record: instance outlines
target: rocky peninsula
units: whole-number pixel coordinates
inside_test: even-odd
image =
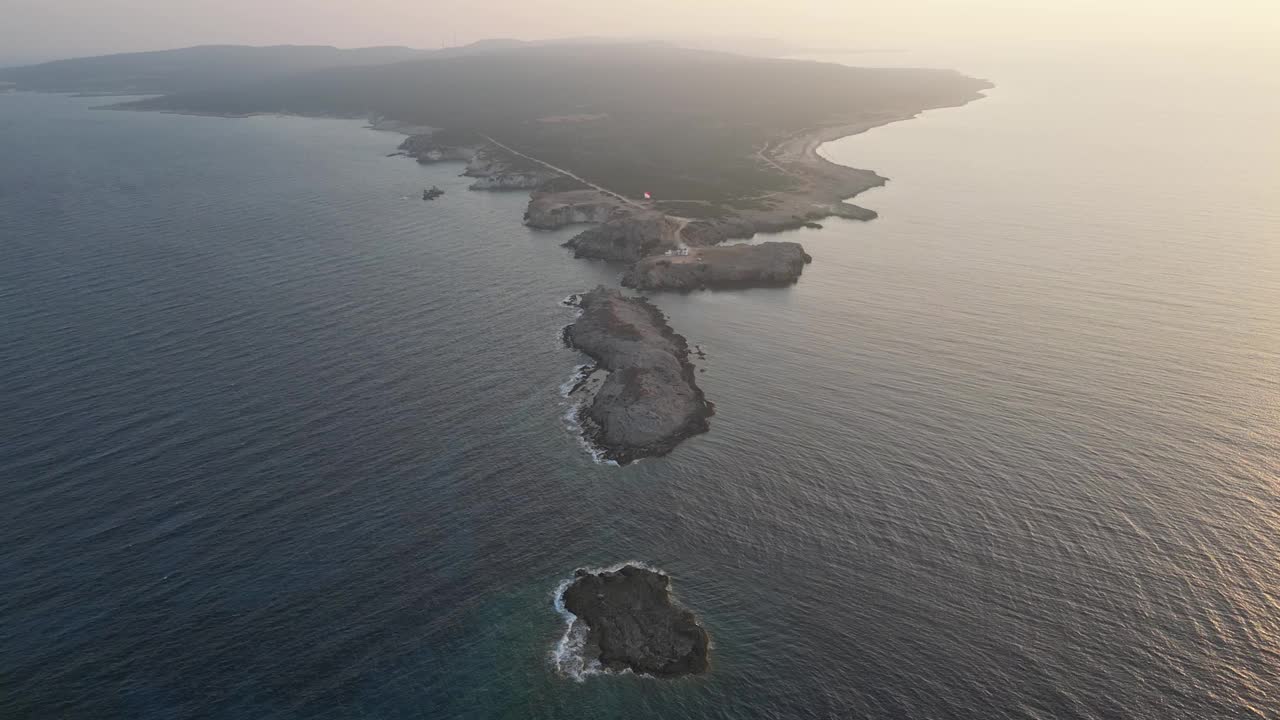
[[[570,298],[581,311],[580,317],[563,331],[565,344],[590,356],[607,377],[576,412],[585,437],[605,459],[624,465],[644,457],[665,455],[684,439],[707,431],[714,408],[697,385],[686,339],[672,330],[660,310],[642,298],[624,296],[619,290],[602,287]]]
[[[588,627],[582,652],[584,659],[610,671],[626,670],[662,678],[701,674],[709,669],[709,636],[692,612],[679,606],[671,596],[669,575],[630,564],[615,571],[590,572],[581,568],[559,598],[565,610],[575,616],[574,623],[583,623]]]
[[[647,257],[635,262],[622,278],[622,285],[643,290],[671,290],[684,291],[764,286],[783,286],[793,284],[799,279],[805,265],[813,260],[799,244],[792,242],[766,242],[758,245],[733,245],[690,249],[687,253]]]
[[[414,158],[421,164],[431,164],[443,162],[466,162],[462,175],[476,179],[468,188],[474,190],[533,190],[558,177],[558,175],[537,164],[509,154],[468,134],[432,130],[409,136],[398,148],[398,154]]]
[[[404,53],[375,49],[320,53],[336,64],[317,66],[302,48],[219,50],[217,54],[246,57],[213,86],[173,69],[178,58],[203,68],[208,56],[201,48],[0,70],[0,82],[16,82],[24,89],[63,87],[77,77],[82,87],[136,94],[138,77],[171,77],[153,96],[112,105],[124,109],[245,117],[263,113],[373,119],[373,127],[409,134],[396,153],[424,163],[462,162],[472,190],[530,192],[523,222],[537,230],[589,224],[566,243],[574,257],[618,264],[625,284],[646,290],[776,286],[796,282],[810,258],[795,242],[732,247],[726,242],[806,227],[830,217],[870,221],[876,214],[848,200],[887,181],[875,172],[833,164],[818,152],[823,143],[932,110],[976,101],[991,84],[953,71],[904,68],[856,68],[834,63],[747,56],[644,42],[571,42]],[[588,309],[570,336],[603,367],[578,393],[599,388],[579,418],[608,458],[623,461],[667,452],[683,438],[705,430],[710,407],[694,384],[683,344],[656,311],[618,297],[586,301]],[[298,61],[302,72],[270,72]],[[103,77],[103,67],[118,62],[121,67]]]
[[[524,217],[525,225],[536,229],[553,230],[575,224],[600,224],[626,214],[625,204],[614,197],[593,189],[572,189],[560,191],[551,190],[546,183],[542,188],[533,192]]]
[[[476,133],[434,130],[406,138],[399,151],[421,163],[466,162],[463,175],[475,178],[470,190],[531,190],[523,222],[531,228],[553,230],[576,224],[592,225],[564,243],[576,258],[632,263],[629,285],[645,289],[684,289],[786,285],[796,281],[808,257],[795,242],[760,250],[709,249],[730,240],[749,239],[760,233],[775,233],[816,225],[815,221],[833,216],[864,221],[877,217],[875,213],[845,200],[887,180],[871,171],[833,164],[817,152],[823,142],[908,117],[913,114],[880,113],[779,138],[758,149],[752,159],[762,169],[786,180],[782,189],[767,193],[718,201],[631,199]],[[673,252],[704,247],[680,260],[664,264]]]
[[[610,219],[571,238],[564,246],[573,250],[574,257],[583,258],[633,262],[651,255],[660,254],[679,247],[681,224],[679,219],[669,217],[657,211],[647,210],[623,210],[613,214]]]

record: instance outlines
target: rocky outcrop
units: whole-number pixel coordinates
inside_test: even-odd
[[[616,215],[623,213],[621,201],[614,197],[596,190],[575,190],[564,192],[536,192],[532,195],[524,217],[525,224],[533,228],[549,230],[561,228],[572,224],[605,223]]]
[[[692,247],[705,247],[737,239],[750,239],[758,233],[771,234],[803,228],[821,229],[822,225],[817,222],[831,216],[864,221],[875,219],[878,215],[873,211],[850,203],[812,204],[804,208],[794,208],[785,203],[779,202],[779,207],[766,210],[735,210],[720,218],[692,220],[686,224],[681,237],[685,244]],[[796,211],[788,214],[787,209]]]
[[[617,290],[600,287],[570,299],[582,310],[578,319],[563,331],[566,344],[589,355],[599,367],[609,373],[597,391],[576,412],[586,438],[604,458],[624,465],[642,457],[665,455],[686,438],[707,431],[714,410],[695,383],[695,369],[689,361],[687,341],[671,329],[661,311],[642,298],[626,297]]]
[[[439,162],[469,162],[473,160],[477,151],[475,147],[469,146],[443,144],[434,139],[434,134],[422,134],[411,136],[405,139],[398,148],[402,154],[415,158],[420,164],[429,164]]]
[[[619,217],[615,217],[570,239],[565,245],[573,250],[575,257],[633,262],[650,255],[659,254],[677,247],[680,241],[678,237],[680,226],[678,222],[657,211],[636,211]]]
[[[777,201],[777,207],[766,209],[737,209],[720,218],[692,220],[686,226],[683,233],[684,244],[696,247],[713,245],[736,239],[750,239],[758,233],[773,234],[803,228],[822,229],[818,221],[833,217],[864,221],[874,220],[878,215],[874,211],[846,202],[837,202],[826,204],[798,201],[795,197]]]
[[[479,148],[470,160],[462,175],[477,178],[468,188],[472,190],[533,190],[558,175],[522,158],[512,156],[498,148],[489,146]]]
[[[862,221],[869,221],[879,217],[875,211],[845,202],[837,202],[829,205],[817,205],[802,212],[784,216],[779,213],[772,214],[746,213],[756,231],[762,233],[775,233],[792,230],[813,225],[818,221],[833,217]]]
[[[463,175],[475,178],[469,189],[476,190],[534,190],[559,175],[520,158],[513,157],[475,137],[475,144],[449,144],[450,140],[459,140],[458,133],[437,132],[409,136],[399,147],[399,154],[415,158],[421,165],[439,162],[467,162]]]
[[[489,150],[480,147],[469,161],[462,175],[469,177],[482,178],[510,170],[509,165]]]
[[[756,227],[752,222],[740,217],[732,215],[722,218],[699,220],[694,220],[687,223],[682,232],[682,240],[686,245],[698,247],[715,245],[733,239],[748,239],[754,236],[756,232]]]
[[[545,173],[529,172],[500,172],[477,178],[468,188],[472,190],[531,190],[541,185],[551,176]]]
[[[705,673],[709,668],[709,636],[692,612],[679,606],[671,597],[669,577],[663,573],[628,564],[617,571],[590,572],[580,569],[561,597],[564,608],[588,627],[583,654],[586,659],[596,661],[604,669],[614,671],[629,670],[658,677],[672,677]]]
[[[635,263],[622,279],[623,286],[647,290],[674,290],[685,291],[713,288],[734,288],[789,285],[797,281],[804,268],[812,259],[797,242],[767,242],[757,245],[736,245],[691,249],[687,255],[658,256],[645,258]]]

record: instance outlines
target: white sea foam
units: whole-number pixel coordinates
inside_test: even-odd
[[[610,374],[594,364],[584,364],[576,367],[572,376],[560,386],[560,393],[566,404],[566,410],[562,417],[566,426],[578,439],[579,443],[597,464],[619,466],[617,462],[605,457],[605,450],[594,445],[589,438],[589,428],[584,424],[591,421],[583,417],[582,409],[590,403],[599,385]]]
[[[565,632],[551,649],[550,658],[553,668],[558,672],[578,682],[584,682],[587,676],[601,674],[635,674],[629,669],[618,672],[603,669],[596,658],[587,659],[583,654],[585,647],[588,631],[584,623],[577,622],[577,616],[565,608],[563,598],[565,592],[576,578],[576,571],[575,575],[560,581],[553,592],[553,608],[565,621]],[[602,568],[584,568],[589,573],[615,572],[629,565],[665,574],[662,570],[642,562],[633,560]],[[644,674],[638,674],[639,677],[651,677]]]
[[[615,460],[607,458],[605,450],[595,445],[590,441],[588,430],[585,424],[591,421],[584,418],[582,412],[583,404],[573,404],[565,416],[567,423],[578,439],[580,445],[591,457],[596,464],[618,467],[619,463]]]
[[[593,373],[595,369],[595,364],[587,363],[576,367],[572,376],[560,386],[560,395],[564,398],[569,398],[571,393],[579,384]]]
[[[605,450],[594,445],[590,442],[581,411],[594,398],[594,389],[589,387],[596,372],[602,374],[601,381],[608,376],[608,372],[591,363],[576,366],[571,377],[560,386],[560,394],[567,402],[567,408],[563,418],[567,427],[578,439],[579,443],[597,464],[619,466],[618,462],[605,458]],[[581,307],[580,294],[571,294],[561,301],[562,305],[575,308],[575,317],[580,317],[584,311]],[[558,338],[560,346],[567,346],[564,337],[567,326],[559,331]],[[579,398],[573,397],[575,388],[585,383],[586,387]]]

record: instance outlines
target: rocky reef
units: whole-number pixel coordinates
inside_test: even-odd
[[[680,223],[660,212],[648,210],[637,210],[615,217],[570,239],[565,245],[573,250],[574,257],[633,262],[650,255],[659,254],[679,246]]]
[[[621,280],[624,286],[645,290],[675,290],[686,291],[713,288],[735,288],[759,286],[782,286],[795,283],[811,258],[797,242],[766,242],[758,245],[734,245],[691,249],[688,254],[647,257],[635,263]]]
[[[570,298],[582,310],[578,320],[564,329],[564,343],[589,355],[608,375],[592,397],[576,411],[586,439],[597,449],[601,457],[624,465],[643,457],[665,455],[686,438],[707,431],[714,408],[697,385],[686,339],[672,330],[661,312],[643,298],[627,297],[617,290],[603,287]]]
[[[632,565],[627,565],[615,571],[590,572],[581,568],[561,596],[563,607],[575,616],[574,623],[585,623],[587,631],[583,652],[584,660],[597,662],[604,670],[619,671],[629,669],[635,672],[665,678],[704,673],[709,669],[709,636],[692,612],[679,606],[671,597],[669,576],[660,572]]]

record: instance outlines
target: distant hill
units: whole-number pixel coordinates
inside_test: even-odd
[[[662,188],[668,196],[708,200],[780,189],[791,181],[755,156],[761,147],[799,131],[878,116],[912,114],[926,108],[963,104],[989,85],[951,71],[853,68],[836,64],[750,57],[652,44],[581,44],[501,48],[453,57],[431,57],[381,66],[348,67],[303,73],[213,90],[186,91],[125,105],[129,108],[232,115],[260,113],[361,117],[375,115],[416,124],[486,133],[523,151],[637,197],[647,188]]]
[[[328,46],[281,45],[277,46],[211,45],[156,51],[114,54],[52,61],[22,66],[0,63],[0,85],[21,90],[93,94],[157,94],[200,92],[304,72],[338,68],[383,65],[415,59],[462,57],[557,45],[602,44],[610,41],[592,38],[572,38],[542,41],[495,38],[439,49],[417,49],[397,46],[344,49]]]
[[[343,50],[327,47],[204,47],[63,61],[0,71],[0,83],[13,82],[21,89],[158,95],[117,108],[231,115],[266,113],[363,118],[371,116],[482,135],[634,198],[656,188],[667,198],[712,203],[767,195],[797,185],[797,178],[760,153],[801,132],[831,126],[908,117],[924,109],[964,104],[990,85],[952,71],[854,68],[836,64],[757,57],[675,47],[664,43],[624,43],[584,38],[550,42],[492,40],[435,51],[389,48]]]
[[[325,46],[282,46],[260,47],[220,45],[62,60],[21,67],[0,68],[0,82],[11,83],[21,90],[85,93],[151,94],[209,90],[274,76],[346,66],[382,65],[424,56],[430,52],[402,47],[382,47],[343,49]]]

